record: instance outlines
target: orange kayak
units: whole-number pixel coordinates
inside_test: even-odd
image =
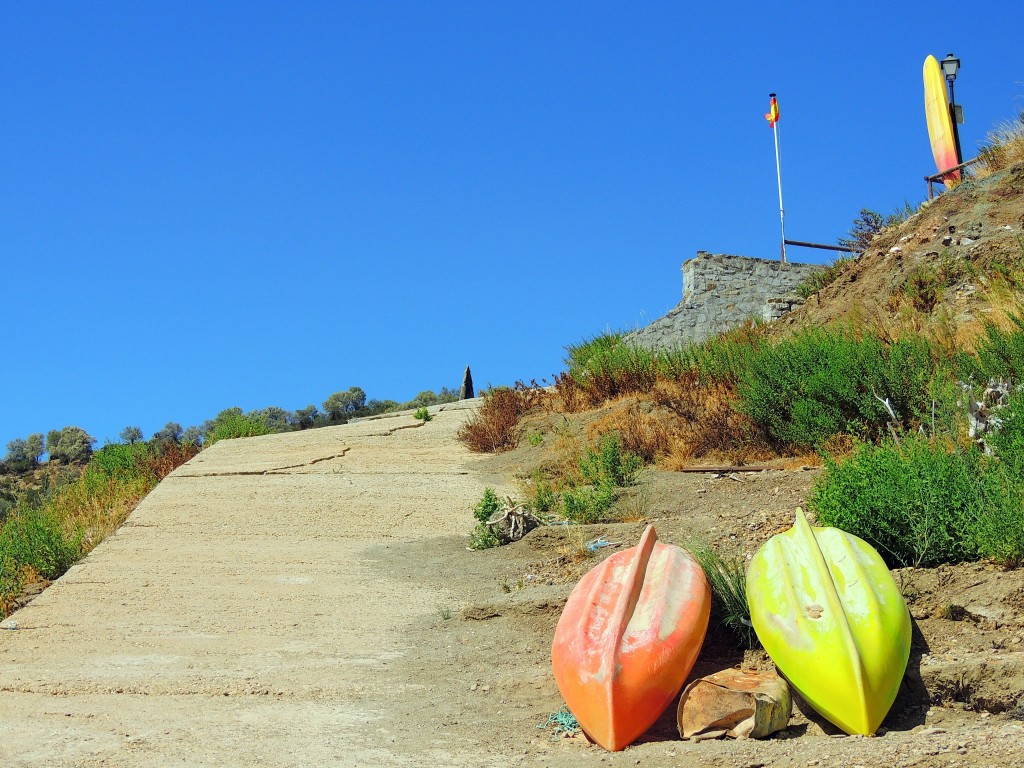
[[[710,588],[700,565],[680,547],[659,543],[653,526],[647,526],[637,546],[612,555],[586,574],[572,591],[557,626],[552,649],[553,670],[559,688],[567,704],[590,739],[614,752],[625,748],[651,726],[679,693],[698,655],[708,624],[711,600]]]

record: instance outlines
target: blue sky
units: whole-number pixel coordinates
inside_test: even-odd
[[[834,243],[863,206],[885,212],[925,198],[924,175],[934,172],[924,119],[921,69],[925,55],[955,52],[963,61],[956,92],[967,116],[961,134],[965,155],[973,156],[988,130],[1024,110],[1024,65],[1019,52],[1024,5],[994,1],[967,24],[966,6],[948,6],[962,26],[912,3],[422,2],[175,2],[6,2],[0,31],[0,228],[0,305],[6,329],[0,391],[0,454],[10,439],[74,424],[105,443],[133,424],[148,436],[168,421],[195,425],[229,406],[299,408],[357,384],[375,398],[409,399],[422,390],[457,386],[468,363],[479,386],[549,376],[561,369],[565,345],[603,330],[644,326],[680,301],[682,261],[703,250],[773,258],[778,255],[779,225],[773,141],[764,116],[771,90],[779,94],[787,237]],[[790,250],[790,260],[827,261],[827,252]]]

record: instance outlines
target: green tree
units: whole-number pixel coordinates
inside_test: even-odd
[[[206,425],[200,426],[192,425],[183,431],[180,443],[181,442],[185,444],[202,445],[205,433],[207,428]]]
[[[38,465],[41,458],[45,451],[43,435],[40,433],[34,433],[29,435],[26,441],[27,452],[28,458],[32,461],[34,465]]]
[[[304,408],[298,409],[295,413],[295,419],[299,429],[307,429],[311,427],[320,414],[315,405],[311,404]]]
[[[402,409],[402,404],[394,400],[386,399],[387,400],[372,399],[367,401],[365,409],[368,415],[373,415]]]
[[[120,439],[124,442],[130,444],[135,444],[143,439],[143,434],[141,429],[137,426],[127,426],[120,432]]]
[[[159,442],[179,442],[183,433],[183,428],[179,423],[173,422],[167,422],[163,428],[154,434],[153,439]]]
[[[438,396],[433,390],[426,390],[420,392],[411,400],[406,403],[405,407],[409,409],[413,409],[421,407],[433,405],[438,402]]]
[[[855,219],[847,237],[839,237],[836,242],[840,246],[854,249],[858,253],[862,253],[866,250],[874,236],[885,227],[887,222],[882,215],[874,211],[865,208],[860,211],[859,216]]]
[[[42,434],[30,434],[27,439],[17,439],[10,441],[7,445],[8,452],[6,461],[15,472],[26,472],[37,467],[44,451]]]
[[[353,413],[365,407],[366,401],[366,393],[361,387],[353,386],[346,391],[333,393],[323,404],[324,409],[332,421],[340,421],[345,420]]]
[[[46,447],[50,460],[56,460],[68,463],[86,461],[92,453],[92,447],[96,440],[83,429],[76,426],[67,426],[60,430],[52,430],[47,434]]]
[[[32,468],[32,463],[28,456],[28,448],[26,440],[19,438],[10,441],[7,445],[7,455],[5,460],[15,472],[22,472]]]
[[[252,418],[261,419],[272,432],[282,432],[291,429],[295,419],[294,415],[290,412],[275,406],[270,406],[264,409],[253,411],[248,415]]]

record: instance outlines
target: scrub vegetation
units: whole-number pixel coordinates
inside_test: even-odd
[[[199,451],[194,444],[155,440],[148,443],[111,444],[93,453],[87,463],[39,469],[38,483],[17,497],[4,511],[0,525],[0,614],[5,615],[13,608],[26,586],[55,579],[116,529],[144,496],[164,477]]]
[[[980,441],[969,436],[968,412],[989,381],[1001,381],[1013,393],[1024,372],[1024,317],[1012,314],[1004,325],[987,324],[973,351],[956,350],[920,333],[891,338],[849,326],[804,329],[772,339],[754,323],[698,345],[663,352],[633,347],[621,334],[605,334],[568,347],[567,368],[550,390],[522,385],[503,392],[478,414],[476,424],[511,436],[504,446],[515,446],[524,413],[575,412],[627,402],[591,424],[594,441],[570,446],[577,458],[535,472],[526,485],[532,510],[582,524],[616,520],[617,490],[631,483],[644,462],[671,469],[711,460],[735,464],[800,457],[826,466],[809,502],[822,524],[838,526],[871,542],[893,566],[918,566],[985,558],[1012,566],[1024,560],[1024,395],[1015,394]],[[471,448],[488,451],[488,444],[466,441]]]

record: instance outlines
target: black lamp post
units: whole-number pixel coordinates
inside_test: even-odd
[[[940,62],[943,73],[947,81],[949,92],[949,109],[952,124],[957,163],[961,164],[963,160],[958,129],[958,125],[963,122],[962,108],[955,104],[954,84],[961,61],[951,53]]]

